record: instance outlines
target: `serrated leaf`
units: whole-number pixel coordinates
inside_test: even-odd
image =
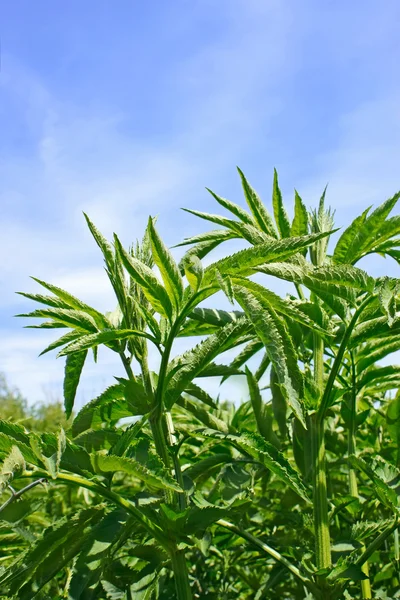
[[[208,188],[206,188],[208,192],[212,195],[217,202],[237,217],[244,223],[254,226],[255,222],[253,218],[243,209],[238,205],[216,194]]]
[[[282,390],[289,405],[297,417],[305,427],[305,422],[301,400],[303,388],[302,376],[298,366],[296,354],[291,339],[284,323],[276,313],[268,304],[263,302],[243,286],[234,286],[235,297],[244,310],[255,329],[257,334],[264,345],[267,353],[276,372],[279,384],[282,386]]]
[[[133,337],[140,337],[156,341],[152,336],[143,332],[129,329],[125,330],[112,329],[82,336],[68,344],[57,356],[67,356],[77,352],[80,352],[102,344],[109,346],[112,342],[129,339]],[[117,352],[119,351],[119,345],[111,349]]]
[[[221,327],[229,323],[237,322],[239,319],[244,317],[244,313],[241,311],[228,311],[220,310],[212,308],[195,308],[188,316],[189,318],[201,323],[204,323]]]
[[[280,234],[281,238],[286,238],[291,236],[291,231],[289,219],[287,214],[283,203],[281,191],[279,187],[278,180],[278,175],[276,169],[274,169],[273,190],[272,199],[275,221],[277,225],[278,230]]]
[[[73,309],[87,314],[91,316],[99,328],[106,328],[110,326],[110,324],[105,316],[101,313],[72,295],[68,292],[56,286],[43,281],[33,276],[32,279],[50,291],[64,303],[67,305],[66,308]]]
[[[387,217],[396,204],[400,196],[399,192],[386,201],[368,216],[366,210],[361,217],[356,218],[357,224],[353,223],[343,235],[348,234],[343,242],[338,241],[339,249],[334,256],[336,262],[355,264],[363,256],[373,249],[380,230]]]
[[[91,529],[86,538],[85,543],[73,568],[73,574],[69,589],[69,596],[72,598],[85,598],[85,600],[94,600],[96,591],[92,587],[98,582],[110,559],[110,552],[113,547],[118,541],[124,531],[127,533],[131,529],[133,524],[131,519],[128,523],[126,512],[120,509],[117,509],[106,515],[97,523]]]
[[[4,460],[0,472],[0,495],[3,491],[11,481],[25,470],[26,466],[25,460],[18,446],[13,445],[9,453]]]
[[[364,460],[359,457],[354,456],[350,456],[349,461],[352,467],[365,473],[372,482],[376,495],[385,506],[393,511],[398,509],[398,494],[394,488],[390,486],[391,481],[389,479],[389,483],[381,476],[382,474],[377,466],[367,464]],[[395,486],[399,478],[398,472],[393,466],[393,481]]]
[[[243,432],[239,435],[231,434],[225,434],[211,430],[203,430],[202,435],[220,440],[226,440],[245,453],[249,454],[256,460],[261,461],[264,465],[268,469],[281,479],[302,498],[309,502],[308,493],[298,474],[283,455],[276,447],[264,440],[259,434],[247,432]]]
[[[159,269],[166,289],[170,297],[174,299],[175,308],[178,310],[183,296],[183,284],[179,269],[172,255],[159,236],[154,226],[153,218],[149,218],[148,229],[151,245],[153,258],[156,265]]]
[[[39,309],[27,314],[20,314],[15,316],[21,317],[38,318],[51,318],[57,323],[56,327],[61,326],[74,328],[83,331],[91,333],[97,331],[97,327],[93,318],[84,312],[71,309],[56,309],[49,308],[47,309]]]
[[[7,589],[8,593],[12,595],[17,594],[20,600],[32,600],[49,581],[67,564],[77,555],[85,543],[87,534],[96,522],[101,518],[103,513],[102,509],[91,508],[79,512],[71,518],[63,520],[45,530],[41,538],[22,557],[21,563],[14,566],[13,570],[1,578],[0,585]]]
[[[270,424],[266,418],[266,416],[264,404],[259,387],[258,382],[252,372],[246,367],[245,369],[251,403],[256,421],[258,431],[261,436],[268,441],[270,437]]]
[[[136,258],[128,254],[117,237],[115,237],[115,243],[124,265],[129,274],[141,288],[145,296],[156,312],[169,319],[172,319],[172,305],[168,295],[165,289],[161,284],[151,269],[145,264]]]
[[[271,263],[277,260],[283,261],[296,254],[303,249],[311,245],[317,241],[333,233],[333,231],[321,233],[313,234],[299,238],[291,238],[280,240],[271,239],[271,240],[237,252],[210,265],[206,268],[204,276],[204,285],[214,284],[217,270],[223,275],[240,276],[247,276],[253,274],[262,265],[266,263]]]
[[[181,396],[177,399],[177,404],[182,408],[187,411],[196,419],[206,427],[215,429],[221,431],[226,432],[228,431],[228,427],[226,423],[214,415],[212,413],[209,408],[206,408],[197,402],[194,401],[187,397]]]
[[[111,268],[114,262],[114,253],[113,249],[111,245],[104,237],[90,220],[86,213],[83,213],[90,231],[92,235],[103,254],[106,264],[109,269]]]
[[[87,356],[87,350],[81,352],[77,352],[73,354],[68,355],[66,360],[63,389],[64,395],[64,406],[67,418],[70,417],[73,409],[75,397],[83,367]]]
[[[308,213],[306,208],[301,198],[295,189],[295,203],[294,216],[291,227],[290,234],[293,237],[298,237],[303,236],[308,234]]]
[[[223,229],[218,229],[196,235],[189,238],[184,238],[184,241],[172,247],[178,247],[186,245],[194,244],[209,243],[214,243],[217,245],[222,242],[237,237],[235,233],[231,231]]]
[[[217,269],[216,274],[217,280],[222,290],[228,299],[231,304],[234,304],[234,299],[231,278],[228,276],[223,277]]]
[[[203,278],[204,270],[201,261],[197,255],[189,255],[183,263],[184,271],[186,278],[191,288],[195,292],[200,288]]]
[[[306,313],[297,308],[297,303],[289,298],[283,299],[272,291],[251,280],[236,277],[232,279],[233,283],[246,288],[263,303],[268,303],[279,315],[283,315],[289,319],[300,323],[308,328],[313,330],[323,337],[327,336],[328,332],[324,329],[313,319],[308,317]]]
[[[166,381],[165,402],[166,407],[170,409],[181,393],[192,381],[196,377],[221,353],[230,348],[248,329],[248,321],[242,318],[237,321],[226,325],[220,328],[218,332],[212,335],[192,349],[182,355],[175,358],[170,364],[168,369]]]
[[[99,472],[111,472],[120,471],[136,477],[147,484],[158,489],[168,489],[179,492],[183,492],[181,488],[177,483],[168,473],[165,469],[154,471],[145,466],[132,458],[108,454],[97,453],[91,455],[93,467]]]
[[[67,344],[80,338],[82,334],[73,330],[64,335],[53,342],[42,351],[39,355],[40,356],[61,346]]]
[[[271,215],[270,215],[256,192],[251,186],[242,172],[238,167],[238,171],[240,176],[245,197],[247,203],[259,228],[268,235],[274,238],[278,237]]]

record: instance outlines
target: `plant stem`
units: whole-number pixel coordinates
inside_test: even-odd
[[[175,550],[171,551],[170,554],[174,575],[176,591],[177,595],[177,600],[192,600],[192,594],[189,582],[189,577],[186,559],[185,554],[183,550],[178,550],[176,547]]]
[[[330,405],[330,396],[337,376],[342,363],[343,357],[348,348],[348,344],[352,333],[357,323],[359,317],[363,311],[374,298],[375,297],[371,295],[364,299],[364,300],[356,310],[345,332],[331,369],[324,391],[318,411],[319,418],[322,422],[324,420],[325,414]]]
[[[122,507],[139,521],[142,525],[166,550],[170,551],[170,542],[160,527],[154,523],[139,510],[132,502],[109,489],[93,481],[85,479],[77,475],[59,472],[57,476],[57,481],[61,481],[72,485],[85,488],[111,501],[118,506]],[[47,478],[49,474],[39,469],[34,471],[27,471],[20,476],[24,478],[32,478],[38,476]]]
[[[33,482],[32,482],[17,492],[10,486],[8,486],[10,490],[12,495],[0,506],[0,513],[9,505],[13,502],[19,499],[24,493],[40,484],[43,484],[47,482],[47,478],[41,478]]]
[[[233,532],[237,535],[248,541],[253,545],[262,550],[287,569],[303,584],[313,593],[316,598],[323,598],[319,590],[315,584],[301,573],[298,568],[294,565],[277,551],[256,537],[246,531],[223,519],[219,519],[217,524]]]
[[[352,351],[350,354],[351,360],[351,377],[352,381],[351,392],[350,415],[350,419],[348,439],[348,456],[355,455],[356,451],[357,407],[356,371],[355,366],[354,355]],[[361,586],[362,598],[370,600],[372,597],[372,593],[369,575],[369,569],[368,560],[361,566],[363,573],[369,578],[361,581]],[[349,492],[351,496],[359,498],[357,477],[355,469],[351,467],[349,470]],[[365,551],[365,545],[362,543],[362,550]]]
[[[316,565],[318,570],[332,567],[331,566],[330,531],[329,524],[329,515],[327,493],[325,455],[324,432],[324,423],[319,422],[317,413],[315,413],[308,417],[308,426],[310,433],[312,463],[313,491],[314,524],[315,532]]]

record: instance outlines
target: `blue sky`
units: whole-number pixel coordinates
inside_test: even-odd
[[[11,316],[34,307],[13,292],[38,290],[28,275],[34,275],[68,289],[102,310],[112,309],[114,301],[102,269],[102,261],[84,225],[83,209],[108,237],[115,230],[127,244],[141,235],[149,214],[158,215],[158,228],[169,245],[208,228],[207,224],[179,210],[183,206],[218,213],[205,185],[233,200],[243,202],[235,166],[239,164],[266,202],[270,202],[273,166],[277,167],[285,199],[292,199],[295,186],[308,206],[313,206],[328,181],[328,201],[336,210],[337,225],[344,225],[367,205],[380,203],[400,188],[400,83],[399,2],[340,1],[197,0],[96,2],[92,0],[57,3],[46,0],[3,3],[0,13],[2,56],[0,79],[0,201],[2,221],[0,279],[0,367],[31,401],[61,396],[63,361],[49,355],[36,357],[53,336],[43,332],[23,329],[24,322]],[[79,403],[87,401],[119,372],[110,353],[103,352],[98,365],[89,365],[82,381]],[[394,265],[372,262],[364,267],[377,274],[384,268],[396,275]]]

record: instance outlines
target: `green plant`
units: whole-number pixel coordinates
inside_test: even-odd
[[[29,529],[32,545],[8,560],[0,581],[5,594],[27,600],[45,593],[56,583],[61,597],[76,598],[305,598],[335,599],[354,592],[360,584],[363,598],[371,598],[370,578],[375,580],[382,598],[385,588],[378,584],[384,566],[393,590],[398,577],[398,543],[393,535],[399,524],[397,492],[399,401],[389,394],[399,386],[399,368],[379,365],[379,361],[400,348],[397,280],[387,277],[375,279],[354,265],[372,251],[398,259],[399,217],[388,217],[398,198],[398,194],[370,214],[366,210],[340,237],[331,253],[327,244],[333,231],[333,215],[325,207],[325,193],[316,211],[308,212],[297,192],[293,220],[288,219],[275,172],[273,188],[273,218],[240,171],[248,211],[212,193],[215,199],[237,219],[188,211],[224,227],[183,241],[192,246],[178,266],[156,231],[154,220],[150,218],[143,241],[126,250],[116,235],[112,246],[86,216],[87,224],[104,257],[106,271],[117,300],[117,310],[104,315],[63,290],[40,280],[35,280],[53,295],[23,294],[43,307],[25,316],[46,319],[39,327],[69,330],[47,348],[66,357],[64,396],[66,415],[70,417],[80,376],[89,350],[97,360],[97,348],[102,345],[119,355],[125,376],[78,412],[69,429],[39,434],[7,421],[0,422],[0,452],[4,459],[0,483],[12,491],[4,511],[14,509],[18,493],[29,506],[31,494],[46,493],[35,483],[47,479],[51,490],[70,489],[64,520],[48,519],[43,535]],[[201,378],[212,377],[246,377],[250,400],[240,405],[213,399],[200,385]],[[233,237],[245,240],[250,247],[203,267],[201,260],[218,245]],[[260,283],[263,274],[293,282],[293,295],[282,298]],[[228,312],[199,306],[221,289],[237,309]],[[173,343],[182,336],[204,336],[200,343],[180,356],[174,356]],[[160,353],[160,366],[157,373],[149,369],[149,351]],[[221,363],[220,354],[239,349],[231,364]],[[251,369],[245,364],[262,353],[257,369]],[[88,490],[84,505],[76,490]],[[129,425],[118,424],[124,417],[132,417]],[[263,388],[269,388],[269,400],[265,402]]]

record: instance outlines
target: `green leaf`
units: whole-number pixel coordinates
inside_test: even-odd
[[[73,330],[64,335],[60,338],[59,338],[47,346],[39,355],[40,356],[72,341],[74,341],[81,337],[81,333],[74,330]]]
[[[269,304],[261,300],[243,286],[234,286],[235,297],[252,323],[260,339],[264,344],[267,353],[276,372],[278,380],[287,401],[297,418],[305,425],[303,410],[301,399],[303,391],[302,376],[298,366],[296,354],[289,334],[284,323]]]
[[[191,288],[195,292],[200,288],[203,278],[204,270],[201,261],[198,256],[194,255],[188,255],[187,259],[183,262],[185,276]]]
[[[87,314],[91,316],[99,328],[106,328],[110,326],[110,323],[104,315],[64,290],[58,287],[43,281],[32,276],[32,279],[47,289],[60,299],[66,306],[66,308],[70,308]]]
[[[216,439],[228,441],[241,451],[251,456],[257,461],[261,461],[263,465],[283,481],[302,498],[310,502],[307,491],[299,476],[298,472],[294,469],[283,455],[276,447],[264,440],[259,434],[247,432],[243,432],[239,435],[231,434],[225,434],[211,430],[203,430],[202,435]]]
[[[6,457],[2,465],[0,472],[0,494],[4,491],[11,482],[11,481],[25,470],[26,466],[25,460],[18,446],[13,445],[10,452]]]
[[[66,361],[65,366],[64,383],[63,387],[64,395],[64,405],[67,418],[70,417],[73,409],[75,397],[83,367],[87,356],[87,350],[81,352],[77,352],[73,354],[68,355]]]
[[[385,506],[395,512],[398,506],[398,494],[396,490],[396,486],[400,476],[398,470],[381,459],[377,457],[371,465],[367,464],[364,460],[359,457],[353,456],[349,456],[349,462],[352,467],[365,473],[373,485],[376,494],[379,499]]]
[[[253,274],[255,270],[259,270],[261,265],[279,260],[282,261],[287,259],[296,254],[303,249],[311,245],[320,239],[330,235],[333,231],[321,233],[313,234],[299,238],[291,238],[280,240],[271,240],[250,248],[239,251],[208,266],[205,271],[203,285],[215,285],[216,275],[217,269],[223,277],[227,275],[236,276],[247,276]]]
[[[397,301],[399,290],[399,286],[400,280],[387,277],[384,277],[377,280],[375,289],[378,294],[379,301],[383,311],[387,316],[389,326],[391,327],[397,318]]]
[[[245,369],[249,390],[250,398],[259,433],[264,439],[268,441],[270,437],[271,431],[270,423],[267,418],[266,415],[264,403],[262,399],[259,387],[258,382],[246,365]]]
[[[355,219],[347,229],[343,232],[336,245],[332,258],[335,263],[341,263],[350,262],[346,260],[348,250],[351,246],[359,230],[363,225],[367,217],[369,211],[371,207],[368,207],[364,212]]]
[[[260,244],[270,238],[264,232],[259,230],[256,226],[241,222],[210,214],[190,209],[184,209],[185,211],[201,218],[224,226],[234,233],[236,238],[237,237],[245,239],[254,245]]]
[[[400,448],[400,394],[398,391],[396,395],[388,404],[386,411],[386,420],[387,428],[392,439],[397,445],[398,448]]]
[[[291,229],[289,219],[283,204],[282,196],[281,191],[279,187],[278,180],[278,175],[276,169],[274,169],[273,190],[272,201],[275,219],[281,238],[287,238],[291,236]]]
[[[285,439],[287,434],[287,404],[286,399],[282,391],[275,369],[271,367],[270,378],[270,385],[272,401],[272,407],[274,416],[278,426],[281,437]]]
[[[148,227],[148,231],[151,244],[153,258],[155,263],[159,269],[166,289],[170,297],[174,299],[175,308],[178,310],[183,296],[184,289],[182,279],[177,265],[172,255],[159,236],[154,226],[154,222],[152,218],[149,218]]]
[[[216,245],[221,243],[230,239],[233,239],[238,236],[232,231],[228,231],[224,229],[218,229],[196,235],[189,238],[184,238],[184,241],[172,247],[178,247],[191,244],[212,243]]]
[[[63,519],[45,530],[42,537],[22,556],[21,562],[16,564],[12,570],[5,573],[0,580],[0,585],[13,597],[16,593],[19,600],[32,600],[48,582],[60,572],[79,552],[84,545],[88,534],[96,523],[103,516],[103,509],[90,508],[79,512],[71,518]]]
[[[304,236],[308,234],[308,213],[306,208],[301,198],[295,189],[295,205],[294,216],[291,227],[290,233],[291,237],[297,237]]]
[[[100,453],[91,454],[92,464],[96,471],[102,473],[121,471],[128,474],[136,477],[147,484],[158,489],[168,489],[179,492],[183,492],[181,488],[165,469],[152,470],[132,458],[113,455],[107,455]]]
[[[195,481],[200,478],[204,480],[206,478],[220,466],[232,462],[232,458],[231,454],[224,452],[218,452],[202,459],[198,458],[195,462],[183,471],[191,480]]]
[[[169,319],[172,319],[172,305],[166,290],[161,284],[151,269],[145,264],[136,258],[128,254],[117,237],[115,237],[115,243],[124,265],[129,274],[141,288],[145,296],[156,312]]]
[[[240,176],[245,197],[247,203],[259,228],[268,235],[274,238],[278,237],[271,215],[270,215],[256,192],[251,186],[242,172],[238,167],[238,171]]]
[[[238,205],[226,199],[219,196],[212,191],[208,188],[206,188],[208,192],[212,195],[217,202],[241,220],[242,222],[255,227],[256,224],[253,218],[243,209]]]
[[[108,346],[113,342],[121,340],[125,340],[134,337],[140,337],[148,339],[156,343],[156,340],[151,335],[138,331],[129,329],[125,330],[112,329],[92,334],[81,336],[76,340],[66,346],[58,355],[59,356],[69,355],[86,350],[98,345],[103,344]],[[119,352],[120,348],[119,346],[110,347],[115,351]]]
[[[250,341],[232,361],[229,366],[233,369],[238,369],[244,365],[249,359],[260,351],[264,346],[262,342],[257,338]],[[222,382],[226,380],[230,375],[230,373],[223,378]]]
[[[86,538],[85,543],[73,568],[73,574],[69,589],[69,598],[84,598],[87,600],[94,600],[96,596],[93,587],[97,587],[97,583],[101,578],[103,572],[107,567],[110,560],[111,550],[119,541],[123,532],[128,533],[132,528],[134,521],[127,522],[127,516],[125,511],[118,509],[106,515],[90,529]]]
[[[391,198],[386,201],[381,205],[369,216],[367,216],[368,210],[363,213],[344,233],[338,244],[339,248],[334,254],[334,260],[337,262],[354,264],[363,256],[374,249],[380,230],[384,225],[386,218],[395,206],[400,196],[400,191]]]
[[[399,334],[392,336],[389,340],[385,338],[379,339],[373,339],[365,344],[357,350],[357,372],[361,373],[367,369],[372,365],[392,353],[400,350],[400,335]]]
[[[243,318],[244,314],[242,311],[228,311],[220,310],[212,308],[195,308],[188,316],[189,318],[201,323],[204,323],[221,327],[229,323],[237,322],[239,319]]]
[[[273,292],[253,281],[243,278],[232,278],[234,284],[245,287],[248,290],[263,303],[267,303],[271,307],[280,315],[287,317],[290,321],[293,320],[316,332],[323,337],[329,337],[328,332],[319,325],[315,320],[311,318],[303,311],[297,308],[298,303],[289,298],[283,299]]]
[[[56,327],[62,326],[69,327],[92,333],[97,331],[97,327],[93,318],[89,315],[81,311],[70,309],[61,309],[50,308],[46,309],[39,309],[27,314],[20,314],[15,316],[19,317],[42,318],[50,318],[56,321]]]
[[[90,220],[86,213],[83,213],[91,233],[96,242],[103,254],[107,266],[110,270],[114,263],[114,252],[112,247],[109,243]]]
[[[209,406],[207,409],[199,403],[190,399],[189,397],[180,396],[176,403],[182,408],[187,411],[196,419],[205,426],[214,429],[225,432],[229,431],[226,423],[211,413]]]
[[[232,284],[230,277],[221,275],[217,269],[216,274],[216,276],[221,289],[224,293],[229,301],[232,305],[234,304],[234,300]]]

